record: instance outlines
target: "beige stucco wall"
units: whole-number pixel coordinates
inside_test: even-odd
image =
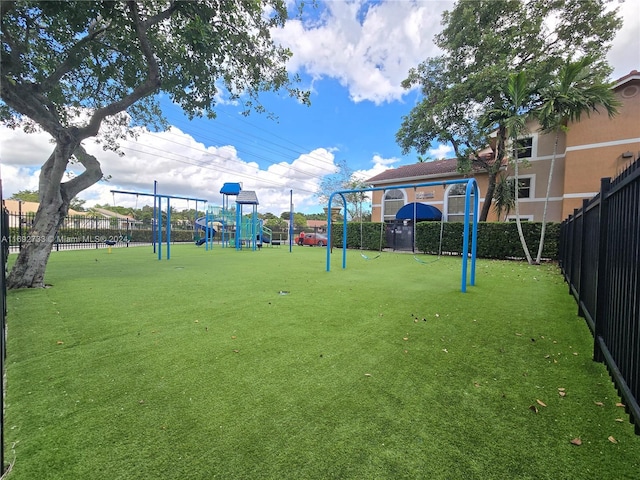
[[[588,117],[583,116],[580,122],[569,125],[567,136],[566,171],[563,187],[564,193],[563,218],[572,213],[575,208],[581,208],[583,198],[589,199],[600,189],[600,179],[606,177],[615,177],[635,159],[640,155],[640,81],[635,81],[615,92],[617,97],[623,103],[615,117],[609,118],[606,113],[593,113]]]

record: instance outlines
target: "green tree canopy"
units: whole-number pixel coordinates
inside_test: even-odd
[[[99,135],[104,148],[117,150],[119,140],[132,133],[135,126],[166,127],[166,121],[161,114],[157,94],[163,93],[190,117],[205,115],[213,119],[218,96],[222,94],[242,104],[246,113],[252,110],[265,112],[258,95],[263,91],[283,91],[308,104],[308,92],[299,91],[285,69],[291,52],[273,42],[270,29],[283,25],[287,19],[286,3],[282,0],[223,2],[211,0],[187,1],[139,0],[119,1],[1,1],[1,45],[0,120],[11,127],[40,128],[52,136],[55,144],[52,154],[43,162],[39,182],[40,208],[34,220],[33,237],[52,241],[25,244],[8,278],[8,287],[41,287],[52,243],[72,198],[101,179],[103,175],[98,159],[87,153],[82,142]],[[82,173],[64,182],[66,168],[71,160],[85,167]]]
[[[459,168],[464,171],[474,167],[486,170],[489,176],[489,183],[480,219],[486,219],[491,203],[498,173],[506,156],[507,133],[503,124],[482,126],[481,117],[488,110],[502,107],[501,93],[510,74],[525,71],[529,79],[535,79],[542,84],[548,81],[568,58],[594,57],[593,70],[603,79],[611,72],[605,56],[621,23],[616,10],[607,11],[605,0],[539,0],[535,1],[515,0],[494,1],[482,0],[459,0],[452,10],[443,14],[443,29],[435,38],[435,43],[444,52],[440,56],[429,58],[410,71],[402,86],[406,88],[420,87],[422,98],[403,120],[395,138],[405,153],[413,149],[422,154],[426,153],[434,141],[451,145],[459,161]],[[484,156],[477,154],[490,145],[494,153]],[[490,141],[489,135],[497,130],[496,142]]]

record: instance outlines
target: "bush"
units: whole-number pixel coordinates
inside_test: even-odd
[[[478,227],[477,254],[479,258],[503,259],[524,258],[524,254],[518,235],[516,222],[479,222]],[[386,231],[382,232],[382,246],[380,235],[381,223],[368,222],[360,223],[347,223],[347,248],[371,250],[376,251],[387,247],[386,240]],[[416,249],[422,253],[433,254],[439,254],[441,222],[419,222],[416,229]],[[443,226],[442,253],[454,255],[461,255],[463,248],[463,236],[464,224],[459,222],[445,222]],[[542,258],[556,260],[558,256],[558,250],[560,227],[560,223],[547,223],[545,242]],[[541,222],[522,222],[523,233],[531,253],[535,257],[538,249],[541,226]],[[332,223],[332,247],[343,248],[343,223]]]

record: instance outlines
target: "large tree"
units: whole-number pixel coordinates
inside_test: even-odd
[[[167,127],[160,110],[157,94],[164,93],[190,117],[202,115],[213,117],[218,96],[223,93],[243,103],[246,111],[265,111],[258,97],[259,91],[283,89],[303,102],[308,102],[308,93],[297,90],[285,67],[291,53],[273,42],[269,30],[284,24],[287,16],[285,0],[240,0],[232,2],[210,0],[188,1],[165,0],[111,1],[3,1],[1,5],[1,44],[0,120],[10,126],[44,130],[52,136],[55,147],[42,166],[39,182],[39,207],[30,237],[40,241],[24,244],[8,279],[9,288],[41,287],[53,240],[74,196],[102,179],[103,173],[98,159],[88,153],[83,142],[99,134],[104,148],[117,149],[117,142],[137,126]],[[65,170],[72,160],[85,168],[81,174],[64,182]],[[3,145],[3,149],[20,146]]]
[[[414,147],[420,155],[428,151],[433,141],[449,144],[453,147],[462,169],[479,168],[487,171],[489,180],[480,219],[485,220],[490,209],[497,177],[506,156],[507,131],[502,124],[496,125],[496,130],[490,131],[479,124],[483,112],[501,106],[501,93],[509,74],[526,71],[530,78],[545,81],[568,57],[580,58],[588,55],[594,58],[594,69],[603,78],[611,72],[605,59],[611,41],[621,24],[614,10],[606,11],[606,0],[535,0],[459,0],[451,11],[443,12],[443,30],[435,36],[435,44],[444,52],[439,56],[430,58],[411,71],[403,84],[404,88],[421,87],[422,98],[404,119],[395,138],[406,153]],[[476,154],[489,144],[493,147],[494,155],[489,157]],[[490,134],[496,132],[495,141],[489,141]]]

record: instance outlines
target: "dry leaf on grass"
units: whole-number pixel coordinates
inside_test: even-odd
[[[624,408],[625,406],[626,405],[620,402],[618,402],[617,404],[616,402],[616,407],[620,407]]]
[[[597,401],[593,403],[595,403],[595,405],[600,406],[602,406],[600,407],[604,406],[604,403],[602,402]]]
[[[373,376],[369,373],[365,373],[364,376],[369,377]]]
[[[539,410],[538,409],[536,405],[534,404],[533,404],[528,408],[532,411],[537,414]]]
[[[570,441],[571,444],[578,446],[582,445],[582,442],[580,438],[578,436]]]
[[[620,418],[616,418],[615,421],[618,422],[624,422],[624,419]]]
[[[618,442],[613,436],[609,436],[608,439],[611,443],[617,444]]]
[[[543,407],[547,407],[547,405],[545,403],[538,399],[536,399],[537,404]]]

